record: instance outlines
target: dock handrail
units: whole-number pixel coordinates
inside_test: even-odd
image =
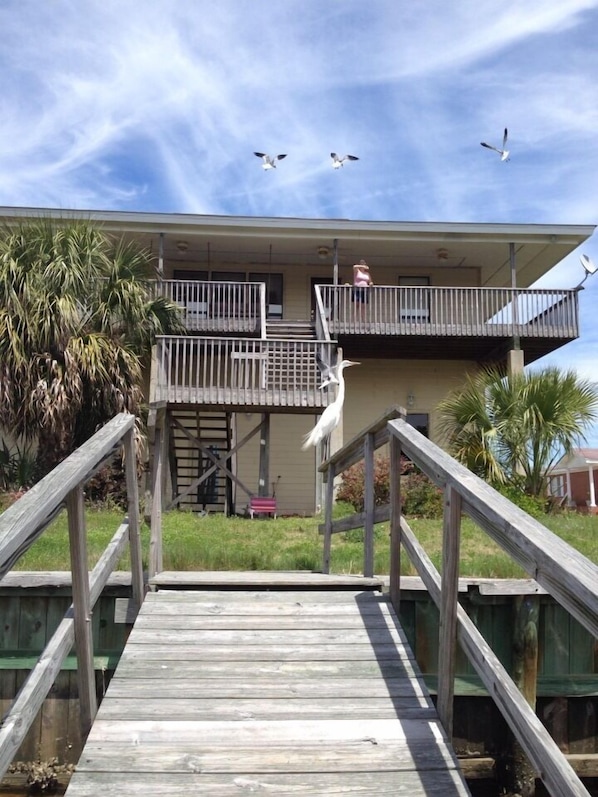
[[[134,436],[135,416],[121,412],[0,515],[0,581],[39,537],[65,506],[67,510],[71,560],[73,601],[3,719],[0,728],[0,779],[4,775],[61,669],[63,663],[74,644],[77,656],[81,726],[83,735],[89,731],[97,710],[91,622],[91,612],[121,556],[128,541],[130,551],[133,607],[138,610],[145,596],[141,555],[138,487]],[[88,571],[83,487],[88,480],[117,454],[124,445],[128,513],[92,571]]]
[[[319,466],[328,487],[325,521],[320,530],[324,535],[324,573],[329,570],[331,534],[351,528],[364,527],[365,561],[369,562],[367,550],[374,542],[368,528],[376,522],[390,521],[390,599],[398,614],[400,601],[400,547],[405,550],[439,610],[438,713],[447,733],[452,736],[455,661],[457,641],[481,679],[537,773],[550,791],[563,797],[589,794],[569,763],[513,680],[458,601],[460,530],[462,514],[466,514],[594,636],[598,636],[598,567],[463,466],[407,423],[405,409],[392,408],[383,416]],[[406,456],[444,492],[442,574],[436,569],[401,512],[400,483],[402,453]],[[333,480],[349,467],[365,458],[365,510],[348,518],[332,521]],[[390,504],[373,508],[373,472],[374,450],[387,441],[389,445],[390,471]]]

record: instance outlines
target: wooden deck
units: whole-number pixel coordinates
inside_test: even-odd
[[[390,603],[370,579],[360,588],[359,579],[291,578],[278,574],[277,584],[241,576],[233,583],[206,573],[204,584],[193,590],[165,573],[161,583],[180,587],[148,593],[66,794],[70,797],[104,794],[117,795],[236,795],[240,794],[297,795],[359,794],[364,797],[385,794],[409,797],[470,794]]]

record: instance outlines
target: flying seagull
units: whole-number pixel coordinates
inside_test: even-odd
[[[331,157],[333,162],[332,165],[335,170],[344,165],[344,161],[356,161],[360,159],[356,156],[350,155],[338,155],[337,153],[331,152]]]
[[[501,157],[501,161],[505,161],[509,160],[509,152],[506,148],[508,132],[507,128],[505,128],[504,131],[502,146],[502,150],[494,146],[484,142],[481,142],[481,146],[485,147],[494,151],[498,153]]]
[[[311,446],[316,446],[324,440],[326,440],[339,423],[341,416],[345,394],[345,381],[343,375],[343,371],[346,367],[361,364],[357,362],[346,360],[342,360],[336,368],[336,378],[338,382],[338,391],[335,400],[326,407],[315,427],[304,437],[302,449],[306,450]]]
[[[316,362],[321,374],[323,380],[319,387],[320,390],[324,389],[330,385],[339,383],[336,373],[337,365],[337,354],[335,353],[332,357],[330,364],[326,363],[320,355],[319,353],[316,353]]]
[[[288,155],[284,154],[279,154],[275,156],[270,156],[270,155],[258,152],[254,152],[255,155],[263,159],[263,168],[266,170],[276,168],[276,161],[284,159]]]

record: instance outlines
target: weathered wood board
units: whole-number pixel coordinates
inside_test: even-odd
[[[386,597],[377,591],[336,589],[265,591],[259,586],[252,589],[149,592],[104,699],[67,792],[68,797],[103,794],[132,796],[154,792],[164,797],[191,793],[217,795],[241,794],[312,795],[336,794],[433,796],[470,794],[401,628]]]

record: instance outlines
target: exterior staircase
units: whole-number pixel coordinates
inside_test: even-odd
[[[297,340],[311,340],[316,339],[315,326],[314,322],[298,320],[293,321],[289,320],[276,320],[270,319],[266,321],[266,338]]]
[[[180,427],[183,427],[218,459],[231,450],[232,428],[232,414],[224,412],[204,412],[197,409],[172,408],[171,412],[170,459],[174,498],[180,495],[200,476],[212,466],[212,460],[194,444]],[[218,469],[203,482],[192,490],[178,502],[178,506],[195,511],[213,511],[233,514],[231,480]],[[230,460],[224,464],[231,470]]]

